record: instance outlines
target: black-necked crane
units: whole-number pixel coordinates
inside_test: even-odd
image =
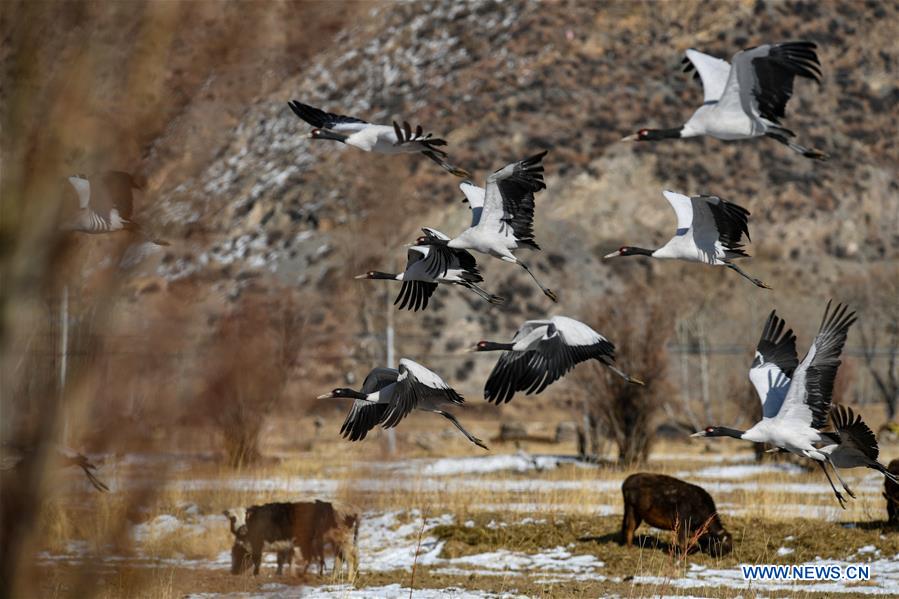
[[[717,197],[708,195],[688,196],[676,192],[665,190],[663,195],[675,211],[677,222],[677,229],[674,237],[657,250],[626,246],[605,256],[606,259],[622,256],[644,255],[660,259],[672,259],[727,267],[749,280],[757,286],[770,289],[765,283],[749,275],[732,261],[736,259],[748,257],[741,240],[744,234],[749,241],[748,222],[749,212],[740,206]]]
[[[424,133],[420,125],[413,131],[408,122],[404,122],[402,127],[394,121],[392,126],[373,124],[354,117],[330,113],[297,101],[291,101],[287,104],[298,117],[314,127],[308,136],[313,139],[337,141],[365,151],[386,154],[420,153],[426,156],[454,175],[467,178],[472,176],[467,171],[446,162],[447,153],[439,147],[446,146],[446,141]]]
[[[355,400],[340,431],[343,437],[352,441],[363,440],[368,432],[379,424],[386,429],[394,427],[414,410],[439,414],[448,420],[473,443],[484,449],[489,449],[482,441],[467,431],[452,414],[446,411],[447,407],[464,405],[464,399],[437,374],[414,361],[404,358],[399,361],[398,369],[378,367],[372,370],[365,378],[361,391],[345,388],[336,388],[318,399],[347,398]]]
[[[643,385],[641,381],[626,374],[614,365],[614,344],[584,323],[564,316],[554,316],[546,320],[528,320],[520,326],[510,343],[480,341],[472,351],[503,351],[485,385],[485,399],[496,404],[506,403],[519,391],[529,394],[539,393],[580,363],[594,358],[628,382]]]
[[[416,244],[410,247],[407,253],[407,263],[404,271],[400,273],[389,273],[378,271],[370,271],[354,278],[359,279],[388,280],[402,281],[402,286],[394,304],[415,311],[426,309],[430,298],[440,283],[458,285],[473,291],[485,300],[492,304],[502,303],[505,299],[488,293],[477,284],[483,281],[474,257],[465,250],[449,248],[447,244],[449,237],[434,229],[424,228],[425,235],[418,238]]]
[[[534,239],[533,227],[534,205],[534,193],[545,188],[542,161],[547,152],[545,151],[531,157],[508,165],[489,175],[484,190],[465,181],[460,186],[471,206],[473,217],[471,226],[449,242],[448,247],[477,251],[520,266],[530,275],[547,297],[556,303],[557,297],[553,291],[543,286],[526,264],[512,252],[523,248],[535,250],[541,249]]]
[[[836,432],[823,432],[824,436],[829,443],[818,450],[828,455],[833,466],[837,468],[846,469],[861,467],[869,468],[879,472],[895,483],[899,483],[899,479],[878,461],[879,449],[875,434],[862,419],[860,415],[855,414],[851,408],[840,405],[833,407],[831,411],[831,420]],[[855,496],[848,487],[844,487],[850,495]]]
[[[77,451],[62,445],[53,444],[50,459],[50,463],[55,466],[61,468],[76,466],[82,469],[89,483],[100,492],[109,492],[109,487],[95,476],[97,466],[85,455]],[[2,455],[0,455],[0,470],[7,471],[12,471],[17,474],[27,468],[32,466],[39,457],[34,447],[26,447],[14,444],[4,443],[2,447]]]
[[[735,54],[730,64],[724,60],[690,49],[686,51],[685,71],[695,70],[702,83],[704,94],[703,103],[683,126],[671,129],[641,129],[635,134],[624,138],[625,141],[655,141],[672,138],[685,138],[705,135],[724,140],[736,140],[766,136],[786,145],[806,157],[825,161],[829,157],[819,150],[807,148],[790,141],[796,134],[780,125],[780,119],[784,117],[786,104],[793,94],[794,78],[798,76],[814,80],[820,84],[821,72],[815,44],[807,41],[768,44],[746,49]]]
[[[133,189],[143,189],[146,183],[143,179],[121,171],[106,171],[91,176],[79,175],[69,177],[68,180],[77,195],[78,207],[60,225],[60,230],[97,234],[128,230],[139,233],[153,243],[159,245],[168,245],[167,242],[153,238],[137,223],[132,219],[133,205]],[[66,207],[67,211],[74,207]]]
[[[729,437],[767,444],[816,461],[824,472],[841,506],[845,508],[845,501],[834,485],[824,463],[833,464],[830,455],[820,450],[819,446],[828,442],[821,430],[826,423],[830,411],[834,380],[840,363],[839,358],[846,340],[849,328],[855,321],[855,312],[847,313],[847,307],[839,303],[833,311],[829,300],[816,337],[802,362],[798,363],[795,356],[795,337],[792,330],[783,331],[784,322],[772,311],[763,330],[749,376],[763,404],[763,419],[746,431],[725,427],[709,427],[691,436],[696,437]],[[835,468],[836,477],[847,488]]]

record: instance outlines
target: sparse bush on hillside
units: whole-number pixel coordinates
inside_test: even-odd
[[[673,333],[673,322],[664,302],[642,285],[635,285],[611,298],[585,320],[588,324],[612,341],[616,348],[616,363],[622,370],[644,382],[643,386],[629,383],[608,369],[593,363],[593,369],[581,369],[576,376],[584,393],[588,416],[593,426],[593,446],[598,447],[603,436],[617,445],[619,462],[627,465],[641,463],[648,457],[653,439],[653,420],[660,409],[664,396],[668,391],[666,376],[668,361],[667,343]]]

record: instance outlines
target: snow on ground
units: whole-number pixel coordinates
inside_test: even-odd
[[[571,456],[533,455],[520,451],[515,454],[497,455],[462,458],[446,458],[434,460],[406,460],[400,463],[398,467],[407,471],[427,476],[446,476],[464,474],[479,474],[506,471],[519,472],[552,470],[566,464],[587,468],[596,468],[595,464],[583,461]]]
[[[562,546],[532,554],[502,550],[453,558],[440,558],[444,543],[429,533],[437,526],[451,524],[455,521],[450,513],[424,517],[416,509],[407,512],[365,513],[359,532],[360,567],[362,571],[379,572],[400,570],[411,571],[413,564],[432,567],[440,572],[464,575],[525,575],[547,580],[597,579],[604,564],[592,555],[575,555]],[[227,569],[230,565],[230,552],[225,548],[214,560],[192,560],[180,558],[155,558],[144,551],[140,545],[156,536],[184,530],[189,534],[203,531],[208,526],[227,526],[222,517],[195,515],[182,520],[172,515],[161,515],[132,529],[132,537],[136,543],[136,554],[132,556],[94,555],[86,543],[71,543],[64,554],[53,555],[45,552],[38,555],[39,561],[75,564],[90,560],[114,567],[115,563],[127,560],[130,565],[140,567],[176,567],[210,569]],[[274,553],[266,553],[266,563],[274,563]],[[391,596],[388,590],[386,595],[359,595],[364,596]],[[487,595],[471,595],[478,598]],[[239,597],[255,595],[233,595]]]
[[[843,580],[818,582],[800,581],[744,581],[740,567],[717,569],[692,564],[689,571],[682,578],[666,578],[654,576],[636,576],[633,581],[637,584],[666,585],[677,588],[698,588],[716,586],[738,589],[788,592],[793,594],[806,593],[826,593],[853,592],[862,594],[895,596],[899,595],[899,555],[868,561],[853,558],[852,561],[817,559],[800,565],[821,566],[837,565],[843,567],[865,563],[870,567],[870,581],[857,583]]]
[[[721,466],[717,466],[707,467],[697,471],[682,471],[675,474],[678,477],[689,477],[709,479],[741,479],[768,473],[795,474],[800,474],[806,471],[802,467],[796,464],[788,463],[772,464],[767,465],[761,464],[756,464]]]
[[[701,454],[691,453],[666,452],[664,453],[656,453],[651,455],[650,461],[678,461],[695,462],[734,463],[753,462],[755,459],[753,454],[747,453],[732,454],[702,453]]]
[[[174,480],[171,485],[184,491],[219,491],[225,488],[246,491],[284,491],[307,497],[333,498],[347,484],[356,492],[380,493],[401,490],[438,492],[475,490],[511,493],[606,492],[618,490],[624,476],[599,480],[589,476],[558,480],[536,474],[572,463],[591,468],[568,457],[534,456],[521,452],[512,455],[460,458],[402,460],[382,467],[390,470],[390,476],[354,478],[312,478],[300,477],[204,479]],[[371,512],[364,515],[360,528],[359,549],[361,570],[371,572],[410,571],[414,562],[437,573],[455,576],[525,576],[542,583],[578,580],[603,580],[604,563],[592,555],[572,555],[566,547],[556,547],[533,554],[501,550],[453,558],[440,558],[444,543],[431,534],[437,525],[454,523],[453,515],[442,513],[423,514],[414,510],[406,512]],[[169,534],[201,534],[228,524],[219,514],[202,514],[195,504],[183,504],[175,514],[162,514],[131,528],[136,554],[125,556],[99,552],[84,542],[71,542],[62,554],[39,553],[39,561],[76,564],[88,561],[113,569],[122,561],[138,567],[174,567],[221,570],[230,567],[230,551],[226,547],[213,559],[156,558],[142,549]],[[792,464],[758,465],[744,462],[743,456],[701,455],[695,469],[676,473],[685,479],[698,478],[713,495],[765,489],[809,497],[816,495],[830,496],[832,492],[826,482],[815,483],[791,482],[788,477],[802,470]],[[345,586],[293,587],[273,583],[259,593],[215,595],[221,597],[273,599],[277,597],[407,597],[409,589],[396,584],[355,590]],[[717,586],[746,589],[739,568],[711,569],[694,565],[684,577],[670,580],[650,576],[636,577],[635,584],[666,584],[681,590]],[[845,559],[871,564],[872,583],[852,588],[860,593],[899,594],[899,565],[894,558],[886,558],[873,546],[860,547]],[[568,504],[521,501],[514,503],[479,503],[469,507],[479,510],[501,510],[506,513],[534,513],[575,512],[603,515],[620,514],[620,504]],[[771,506],[770,514],[840,520],[842,510],[835,504],[809,505],[798,503]],[[843,582],[805,583],[787,587],[780,582],[753,582],[752,590],[829,593],[843,588]],[[414,591],[416,597],[440,599],[448,597],[511,597],[455,589]],[[858,476],[852,484],[857,490],[879,494],[883,480],[874,473]],[[724,514],[740,514],[750,509],[742,503],[723,501],[718,504]],[[786,480],[758,482],[754,477],[782,473]],[[493,525],[498,527],[532,520],[513,517]],[[273,569],[275,554],[266,554],[267,569]],[[776,551],[781,557],[794,552],[788,545]],[[213,595],[191,595],[198,599]],[[511,473],[501,479],[497,473]],[[135,479],[125,484],[140,484]]]
[[[505,512],[528,513],[542,513],[546,514],[559,513],[584,513],[599,516],[613,515],[621,512],[621,505],[582,503],[577,504],[556,502],[550,503],[528,502],[500,503],[479,503],[471,505],[472,509],[483,511],[494,511],[500,508]]]
[[[348,585],[329,585],[318,587],[295,587],[279,584],[263,585],[262,592],[217,594],[213,593],[202,593],[187,595],[185,599],[291,599],[295,598],[312,599],[406,599],[410,596],[410,588],[395,584],[357,589]],[[417,599],[524,599],[524,596],[508,593],[501,594],[467,590],[455,587],[448,587],[444,589],[424,589],[416,588],[412,594]]]
[[[411,570],[413,562],[430,567],[439,573],[466,575],[517,575],[540,576],[552,575],[556,579],[595,579],[600,576],[598,570],[605,565],[592,555],[573,555],[563,547],[558,547],[533,554],[501,550],[447,559],[439,557],[445,544],[427,533],[437,525],[453,523],[453,517],[448,514],[423,519],[417,511],[407,513],[393,512],[381,514],[367,514],[360,529],[359,544],[361,570],[367,571],[387,571],[400,569]]]
[[[606,565],[592,555],[573,555],[561,546],[535,554],[529,554],[501,550],[465,556],[449,560],[457,568],[461,565],[472,566],[489,575],[519,573],[563,573],[566,578],[597,580],[605,578],[597,575],[596,571]],[[438,572],[444,571],[438,568]]]

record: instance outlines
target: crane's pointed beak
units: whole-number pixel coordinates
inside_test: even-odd
[[[632,134],[621,139],[620,141],[637,141],[638,139],[638,135],[636,134]]]
[[[368,279],[369,277],[370,276],[366,273],[364,274],[358,275],[353,278],[355,279]]]
[[[611,253],[604,256],[603,259],[608,259],[621,256],[621,254],[620,249],[616,251]]]
[[[690,437],[698,438],[699,437],[705,437],[706,435],[705,431],[700,431],[696,433],[690,435]]]
[[[317,397],[317,399],[321,400],[326,399],[332,399],[333,397],[333,393],[329,392],[329,393],[324,394]]]

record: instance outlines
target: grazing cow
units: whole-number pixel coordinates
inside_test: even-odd
[[[899,485],[888,478],[884,478],[884,496],[887,502],[888,523],[895,524],[899,525]],[[899,476],[899,458],[891,461],[886,469],[894,475]]]
[[[691,540],[698,535],[698,545],[711,555],[720,556],[732,551],[732,537],[721,524],[713,499],[703,488],[669,476],[647,473],[638,473],[628,477],[623,483],[624,513],[622,528],[622,542],[628,546],[632,545],[635,531],[643,521],[656,528],[677,531],[678,537],[677,541],[681,550],[686,551]]]
[[[340,507],[335,508],[331,503],[318,500],[314,502],[274,503],[246,508],[235,508],[224,512],[231,524],[231,531],[235,536],[235,543],[232,549],[232,573],[237,574],[246,570],[249,564],[248,555],[254,565],[254,574],[258,574],[263,550],[277,551],[279,575],[284,564],[291,568],[294,546],[300,549],[304,562],[304,575],[312,562],[319,562],[319,574],[323,574],[325,548],[330,547],[338,559],[347,562],[350,569],[355,569],[357,561],[356,548],[359,518],[356,512]]]
[[[263,550],[275,551],[277,555],[277,574],[281,575],[285,562],[290,569],[294,546],[292,535],[292,505],[285,502],[247,508],[233,508],[223,512],[230,522],[230,529],[236,540],[232,548],[232,559],[231,570],[232,574],[240,574],[248,568],[251,559],[254,567],[253,571],[254,575],[259,575]]]

